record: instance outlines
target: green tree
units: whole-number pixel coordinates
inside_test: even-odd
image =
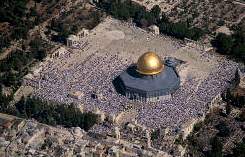
[[[230,130],[226,123],[224,122],[220,122],[219,124],[215,126],[216,128],[217,130],[218,128],[219,133],[217,135],[222,137],[226,137],[230,135]]]
[[[9,109],[8,103],[9,105],[9,103],[12,99],[12,95],[8,96],[6,96],[3,92],[3,90],[1,86],[0,87],[0,112],[9,113],[11,113]]]
[[[237,144],[237,145],[233,150],[233,156],[236,157],[244,157],[245,155],[245,144],[244,140],[245,142],[244,138],[243,141],[241,143]]]
[[[233,46],[233,41],[232,37],[223,33],[219,33],[216,37],[212,42],[213,46],[215,46],[216,47],[218,52],[222,54],[230,54]]]
[[[18,78],[15,73],[14,73],[10,71],[10,72],[5,73],[4,76],[1,77],[1,83],[8,87],[15,85],[19,82]]]
[[[96,5],[99,7],[103,8],[106,12],[110,14],[116,18],[123,20],[127,20],[131,17],[138,27],[147,27],[153,24],[155,24],[160,27],[160,31],[161,33],[176,37],[182,39],[186,37],[191,38],[189,39],[197,40],[203,35],[203,31],[200,29],[194,27],[192,28],[188,27],[188,25],[184,23],[176,23],[170,22],[168,18],[164,15],[162,15],[161,21],[160,18],[161,14],[161,10],[159,6],[157,5],[153,7],[150,11],[148,11],[143,7],[135,3],[133,3],[129,0],[124,1],[102,0]]]
[[[91,128],[94,124],[98,122],[98,116],[95,114],[88,112],[90,113],[82,113],[76,108],[71,103],[70,105],[64,104],[58,104],[45,102],[39,99],[35,98],[29,98],[25,99],[23,96],[22,99],[15,105],[18,115],[19,116],[25,118],[33,118],[42,123],[45,123],[51,125],[62,125],[65,127],[80,127],[83,129],[87,130]]]
[[[245,122],[245,109],[242,109],[240,115],[239,113],[239,117],[236,119],[242,122]]]
[[[211,144],[212,148],[211,152],[208,153],[208,157],[223,157],[222,148],[223,150],[223,145],[219,138],[215,136],[211,141]]]
[[[153,7],[150,12],[154,17],[154,18],[159,19],[161,11],[160,7],[157,5],[153,6]]]

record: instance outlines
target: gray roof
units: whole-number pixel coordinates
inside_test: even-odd
[[[152,92],[159,92],[167,94],[172,93],[172,91],[177,89],[179,87],[180,83],[180,79],[174,67],[166,66],[166,64],[163,70],[163,71],[155,76],[145,76],[141,75],[135,71],[135,66],[132,66],[130,67],[120,75],[120,78],[124,85],[126,89],[131,90],[137,91],[145,93]]]

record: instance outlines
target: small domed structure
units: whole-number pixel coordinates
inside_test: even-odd
[[[164,67],[160,58],[155,52],[148,52],[144,53],[138,60],[137,65],[137,72],[141,73],[139,74],[148,75],[154,75],[159,73],[163,70],[163,66]]]

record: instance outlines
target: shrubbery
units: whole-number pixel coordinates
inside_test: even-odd
[[[214,40],[213,39],[212,44],[215,48],[216,46],[217,52],[218,52],[222,54],[232,56],[244,62],[245,62],[245,32],[244,28],[240,27],[237,27],[232,35],[227,35],[222,33],[218,33]]]
[[[236,119],[237,120],[243,122],[245,122],[245,109],[242,109],[240,114],[239,115]]]
[[[218,137],[215,136],[212,140],[211,138],[211,143],[210,141],[212,148],[213,149],[209,151],[205,156],[210,157],[223,157],[223,151],[222,153],[223,145],[221,141]]]
[[[53,31],[57,32],[57,35],[52,35],[52,40],[56,42],[58,42],[65,43],[67,38],[70,34],[77,34],[81,27],[83,28],[90,29],[94,28],[96,26],[100,23],[102,14],[101,13],[100,11],[96,10],[92,10],[89,14],[85,13],[87,11],[80,11],[82,12],[78,15],[73,16],[72,21],[71,19],[67,19],[67,15],[64,15],[62,16],[58,19],[53,19],[50,24],[49,29],[53,30]]]
[[[0,69],[1,73],[0,78],[0,85],[9,86],[7,87],[13,86],[13,87],[20,84],[23,76],[27,74],[30,66],[35,60],[41,60],[46,56],[46,52],[42,44],[43,44],[41,39],[37,38],[30,42],[31,51],[29,52],[30,51],[17,50],[11,53],[5,60],[1,61],[0,62]]]
[[[154,131],[151,133],[151,140],[155,140],[159,138],[160,136],[160,129],[158,129]]]
[[[226,92],[225,97],[223,97],[223,101],[224,100],[228,103],[232,105],[240,108],[245,107],[245,97],[241,95],[236,94],[234,91],[234,89],[228,89]]]
[[[189,26],[187,22],[186,23],[184,22],[174,23],[168,20],[168,18],[163,15],[161,15],[161,11],[159,7],[157,5],[152,8],[151,11],[147,11],[144,7],[137,4],[129,0],[124,1],[106,0],[101,0],[97,5],[98,7],[103,8],[106,12],[110,14],[114,17],[123,20],[127,20],[132,19],[134,23],[135,22],[137,26],[142,27],[147,27],[153,24],[158,25],[161,33],[176,37],[177,38],[184,39],[185,37],[190,39],[197,40],[203,35],[203,31],[200,29],[192,27]]]
[[[245,139],[243,138],[242,142],[237,144],[236,146],[233,150],[233,156],[236,157],[244,157],[245,153]]]
[[[30,8],[30,10],[28,10],[26,6],[28,1],[26,0],[5,0],[0,2],[0,22],[7,22],[10,29],[3,33],[0,33],[0,50],[5,47],[7,47],[10,45],[10,41],[13,40],[22,38],[26,39],[28,31],[40,22],[40,18],[38,14],[36,13],[35,8]]]
[[[1,85],[0,88],[0,112],[5,113],[12,114],[12,109],[10,109],[9,103],[12,99],[12,95],[8,96],[6,96],[3,92]]]
[[[25,99],[23,98],[17,103],[15,104],[16,108],[17,116],[25,118],[33,118],[42,123],[44,123],[50,125],[61,125],[65,127],[79,127],[83,129],[87,130],[93,126],[98,121],[97,118],[98,118],[96,114],[90,113],[82,113],[76,108],[71,104],[72,105],[63,104],[49,103],[36,98],[29,98]]]
[[[193,128],[193,132],[197,132],[202,128],[203,124],[203,122],[199,122],[195,124],[194,124]]]
[[[229,136],[231,131],[230,130],[226,123],[223,122],[219,123],[219,124],[215,126],[218,131],[219,131],[217,135],[221,137],[225,137]]]

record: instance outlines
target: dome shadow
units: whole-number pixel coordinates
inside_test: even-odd
[[[138,72],[137,73],[137,68],[136,64],[133,64],[127,68],[126,71],[130,76],[137,78],[142,78],[146,75],[143,75]]]

